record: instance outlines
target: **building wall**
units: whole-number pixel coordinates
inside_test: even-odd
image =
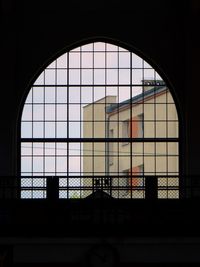
[[[117,97],[109,96],[84,107],[84,118],[83,127],[84,131],[83,136],[89,138],[101,138],[110,137],[111,133],[113,138],[128,138],[132,136],[133,140],[140,137],[149,138],[178,138],[178,118],[176,108],[171,94],[168,90],[151,97],[147,97],[144,103],[134,103],[132,109],[126,104],[110,113],[105,113],[105,107],[110,105],[108,103],[115,103]],[[129,142],[118,143],[117,142],[107,144],[103,143],[83,143],[83,169],[84,175],[106,175],[106,173],[113,176],[124,175],[126,178],[112,178],[112,186],[130,186],[130,179],[125,175],[142,175],[144,170],[144,175],[178,175],[179,171],[178,147],[178,143],[160,142],[156,143],[148,142],[146,143],[134,142],[131,149]],[[131,197],[144,198],[144,190],[131,192],[125,189],[118,193],[119,190],[113,191],[113,197]],[[159,190],[157,195],[161,198],[178,198],[178,191],[163,190]],[[158,181],[158,186],[178,186],[178,178],[168,179],[160,178]],[[132,185],[139,186],[146,184],[143,178],[132,178]],[[92,179],[85,179],[84,185],[92,186]],[[142,173],[139,171],[142,167]],[[129,157],[132,153],[132,158]]]
[[[83,138],[105,138],[107,130],[107,116],[105,112],[105,108],[112,103],[116,102],[116,96],[108,96],[105,98],[103,98],[95,102],[90,104],[83,107]],[[85,176],[90,175],[90,176],[94,175],[98,176],[105,175],[106,169],[106,158],[105,160],[106,153],[106,144],[99,142],[94,143],[90,142],[86,143],[84,141],[83,146],[83,172]],[[92,178],[84,179],[84,186],[92,186]],[[85,196],[92,194],[90,190],[85,192]]]

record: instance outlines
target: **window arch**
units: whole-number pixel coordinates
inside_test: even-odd
[[[157,198],[179,198],[179,126],[176,108],[173,98],[166,84],[156,71],[142,58],[128,50],[110,43],[100,42],[93,42],[71,50],[65,53],[46,67],[31,87],[24,104],[21,120],[21,198],[47,198],[47,182],[50,176],[59,182],[59,198],[84,198],[102,191],[107,196],[118,198],[145,198],[148,178],[157,177]]]

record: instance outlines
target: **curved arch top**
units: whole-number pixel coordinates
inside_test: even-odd
[[[179,141],[178,117],[175,103],[168,87],[156,70],[149,65],[144,59],[129,50],[111,43],[97,41],[74,48],[60,56],[48,65],[34,82],[24,104],[21,121],[21,162],[22,188],[22,197],[46,197],[45,185],[49,175],[58,177],[60,187],[59,194],[61,198],[83,198],[100,190],[113,198],[145,198],[145,177],[152,176],[158,176],[158,198],[179,198],[178,184],[179,164]],[[23,191],[23,183],[27,184],[28,180],[30,184],[39,183],[42,189],[38,191],[34,188]]]

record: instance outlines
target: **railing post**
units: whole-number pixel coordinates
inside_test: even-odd
[[[157,199],[158,197],[158,181],[156,176],[146,176],[145,179],[145,198],[148,199]]]
[[[49,199],[54,200],[59,199],[59,178],[54,176],[50,177],[48,177],[47,180],[47,199]]]

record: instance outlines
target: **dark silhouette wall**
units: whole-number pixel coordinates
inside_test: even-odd
[[[105,0],[98,1],[94,0],[75,1],[21,0],[1,0],[1,41],[0,60],[1,70],[0,75],[1,79],[0,132],[0,176],[17,175],[19,170],[18,162],[19,149],[18,145],[20,134],[19,127],[20,113],[27,91],[41,70],[58,55],[70,48],[88,40],[113,40],[131,48],[146,59],[166,80],[176,98],[181,115],[181,150],[182,168],[185,174],[191,174],[200,175],[200,152],[199,99],[200,94],[199,81],[200,44],[198,39],[199,28],[200,5],[198,0],[164,0],[160,1],[156,0],[149,1]],[[43,242],[41,251],[45,252],[41,256],[35,243],[28,246],[24,240],[20,239],[21,246],[14,245],[14,240],[10,244],[14,248],[15,262],[28,261],[28,257],[34,261],[34,257],[24,253],[24,249],[28,253],[35,252],[41,260],[47,259],[49,253],[45,243],[51,244],[51,251],[57,251],[56,257],[51,256],[53,262],[63,257],[66,262],[69,254],[69,262],[78,249],[80,249],[80,259],[85,252],[84,247],[88,248],[97,241],[90,239],[80,241],[72,240],[65,241],[67,245],[63,248],[61,239],[49,242],[37,240],[33,242]],[[167,261],[168,257],[167,250],[172,259],[176,259],[174,252],[176,240],[172,237],[170,245],[166,242],[160,249],[160,256],[156,258],[156,251],[162,242],[153,240],[154,248],[144,239],[138,239],[133,242],[131,248],[126,245],[128,241],[119,242],[118,248],[125,259],[130,256],[132,250],[137,251],[134,261],[141,262],[143,252],[152,249],[152,254],[149,252],[143,255],[147,262],[153,259],[160,261]],[[180,262],[182,255],[181,251],[187,251],[189,256],[183,256],[183,261],[198,260],[197,253],[200,246],[200,238],[195,244],[194,239],[190,239],[186,246],[180,241],[177,251]],[[65,253],[70,247],[72,254]],[[142,246],[138,245],[142,241]]]

